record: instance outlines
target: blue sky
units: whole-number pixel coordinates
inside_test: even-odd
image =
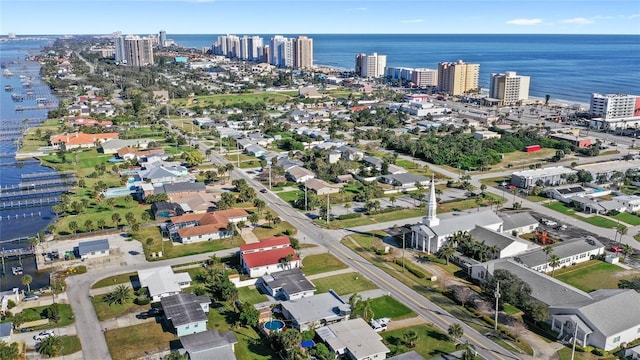
[[[168,34],[218,34],[225,33],[248,34],[283,33],[293,34],[342,33],[488,33],[569,34],[640,34],[640,1],[636,0],[383,0],[352,1],[330,0],[288,0],[280,1],[258,0],[113,0],[109,1],[81,0],[62,1],[54,0],[0,0],[0,34],[11,32],[22,34],[105,34],[117,31],[140,34],[155,33],[164,28]]]

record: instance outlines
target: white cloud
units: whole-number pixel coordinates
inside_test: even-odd
[[[633,14],[628,17],[631,19],[632,19],[640,17],[640,14],[636,13],[638,14]]]
[[[578,18],[574,18],[562,20],[563,23],[580,25],[584,25],[593,24],[594,22],[593,20],[585,18],[577,17]]]
[[[420,23],[424,22],[424,19],[410,19],[406,20],[400,20],[400,23]]]
[[[531,19],[527,19],[519,18],[521,19],[516,19],[510,20],[506,22],[507,24],[516,25],[526,25],[524,26],[542,24],[543,20],[541,19],[535,18]]]

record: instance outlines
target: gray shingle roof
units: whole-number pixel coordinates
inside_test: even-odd
[[[397,182],[404,185],[405,184],[413,185],[417,182],[422,183],[429,181],[427,177],[420,175],[413,174],[407,173],[401,173],[399,174],[385,175],[381,177],[390,180],[389,182]]]
[[[440,219],[439,225],[431,227],[431,230],[436,234],[440,236],[447,236],[460,231],[469,231],[478,226],[488,226],[502,223],[502,221],[493,211],[484,211],[480,212],[477,212],[456,216],[446,219]]]
[[[223,334],[219,333],[217,329],[208,331],[186,335],[179,338],[183,346],[188,353],[191,360],[208,360],[212,359],[221,360],[235,360],[236,358],[231,345],[238,342],[234,334],[230,331]]]
[[[566,258],[586,252],[590,250],[594,250],[600,248],[604,248],[604,245],[595,239],[581,239],[583,240],[570,241],[564,242],[553,246],[553,254],[557,255],[560,259]],[[533,268],[544,264],[548,262],[547,256],[542,247],[531,252],[519,256],[518,259],[527,266]]]
[[[296,320],[298,324],[305,324],[313,321],[317,321],[323,319],[330,321],[341,318],[338,307],[345,304],[339,297],[335,296],[331,293],[324,293],[299,299],[286,301],[281,303],[282,306]]]
[[[522,213],[510,214],[505,214],[500,217],[503,219],[503,231],[505,232],[525,226],[532,225],[537,225],[538,221],[527,212],[520,212]]]
[[[202,182],[182,182],[180,183],[166,184],[162,187],[164,187],[164,192],[168,194],[179,192],[192,191],[197,192],[202,191],[206,191],[206,185]]]
[[[316,288],[305,276],[299,268],[294,268],[289,270],[278,272],[263,276],[262,279],[267,285],[273,289],[283,289],[288,295],[296,294],[302,292],[315,290]]]
[[[166,318],[170,320],[175,327],[195,322],[206,321],[207,319],[207,314],[202,309],[200,304],[212,301],[207,296],[197,296],[191,293],[186,294],[183,293],[161,298],[161,303],[162,307],[166,314]]]
[[[514,239],[497,232],[484,228],[480,226],[477,226],[469,232],[476,240],[481,242],[484,241],[485,245],[491,247],[495,245],[498,249],[503,250],[513,243],[515,241]]]

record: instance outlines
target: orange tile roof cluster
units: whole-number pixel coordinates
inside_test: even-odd
[[[262,266],[279,264],[280,260],[284,258],[289,255],[292,255],[292,261],[296,261],[300,259],[299,258],[292,247],[285,247],[276,249],[245,254],[242,254],[244,261],[248,266],[250,268],[260,267]]]
[[[279,236],[275,237],[261,239],[258,243],[244,244],[240,246],[241,253],[248,251],[263,249],[267,250],[275,246],[280,246],[285,245],[290,246],[290,240],[288,236]]]
[[[61,142],[67,145],[89,145],[93,144],[98,140],[104,141],[110,139],[119,139],[119,133],[108,133],[92,134],[88,134],[81,132],[75,132],[77,133],[55,135],[50,138],[51,144],[56,144]]]
[[[174,224],[189,222],[198,222],[199,226],[185,228],[178,230],[178,234],[182,237],[187,237],[208,234],[220,231],[222,229],[227,229],[231,220],[248,216],[248,213],[243,209],[227,209],[229,210],[224,210],[200,214],[187,214],[170,218],[170,221]]]

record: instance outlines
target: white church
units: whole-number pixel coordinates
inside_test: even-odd
[[[415,249],[431,254],[437,252],[444,243],[454,234],[460,232],[471,231],[477,227],[481,227],[495,232],[498,234],[504,231],[503,226],[504,220],[499,217],[492,211],[484,211],[456,216],[446,219],[438,219],[436,212],[437,202],[435,192],[435,180],[432,178],[427,205],[427,212],[422,222],[412,226],[411,246]]]

